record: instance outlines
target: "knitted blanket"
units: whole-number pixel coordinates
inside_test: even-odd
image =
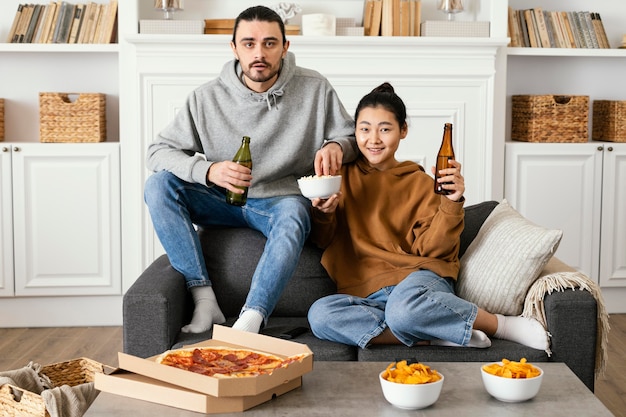
[[[7,384],[40,395],[44,401],[46,409],[51,417],[81,417],[98,395],[93,382],[84,383],[72,387],[65,385],[55,387],[47,376],[41,373],[42,366],[31,361],[26,367],[15,370],[0,372],[0,386]],[[20,402],[20,391],[14,391],[15,400]]]
[[[589,291],[597,302],[597,326],[595,372],[596,377],[603,375],[606,368],[608,351],[608,333],[610,328],[608,320],[608,316],[599,286],[582,273],[572,270],[560,261],[556,260],[549,263],[544,272],[533,284],[526,295],[522,316],[535,318],[547,329],[547,323],[544,306],[544,298],[546,294],[550,294],[554,291],[562,291],[568,289]],[[550,348],[545,352],[551,356]]]

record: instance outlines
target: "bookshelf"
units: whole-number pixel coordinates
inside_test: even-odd
[[[566,11],[587,10],[600,13],[612,49],[506,47],[506,113],[500,116],[506,119],[505,148],[505,177],[504,196],[524,215],[538,224],[564,230],[564,237],[555,256],[585,273],[602,287],[602,292],[609,312],[624,312],[623,301],[626,296],[626,255],[626,224],[623,213],[626,202],[626,187],[624,173],[626,169],[626,144],[590,140],[585,143],[526,143],[510,141],[511,115],[511,96],[518,94],[557,94],[589,96],[589,135],[593,124],[592,104],[594,100],[626,100],[626,84],[622,81],[626,70],[626,49],[618,49],[626,32],[626,3],[607,0],[586,1],[580,0],[509,0],[509,6],[515,9],[525,9],[539,6],[545,10]]]

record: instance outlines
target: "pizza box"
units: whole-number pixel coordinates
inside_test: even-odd
[[[252,377],[212,377],[165,365],[156,362],[158,355],[146,359],[123,353],[118,353],[119,368],[185,388],[216,397],[229,397],[254,396],[297,378],[313,369],[313,354],[307,345],[270,336],[236,330],[229,327],[214,325],[213,334],[213,339],[184,347],[205,347],[218,346],[247,349],[269,353],[284,358],[295,355],[304,355],[301,360],[293,362],[286,367],[277,369],[270,374],[261,375]]]
[[[206,414],[238,412],[247,410],[301,386],[302,380],[300,376],[254,396],[216,397],[204,394],[175,385],[130,372],[119,369],[110,374],[97,374],[95,378],[95,388],[101,391],[122,396]]]

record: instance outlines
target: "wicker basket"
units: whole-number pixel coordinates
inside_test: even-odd
[[[4,139],[4,99],[1,99],[0,97],[0,141],[3,141]]]
[[[511,138],[518,141],[533,142],[588,142],[589,96],[548,95],[513,95],[512,100],[512,121]]]
[[[626,142],[626,101],[595,100],[593,103],[592,138],[593,140],[617,142]]]
[[[45,405],[44,399],[39,395],[8,384],[0,386],[0,415],[4,417],[50,417]],[[75,386],[94,381],[94,374],[97,372],[104,373],[104,366],[97,362],[87,358],[80,358],[69,361],[43,366],[41,372],[49,378],[55,387],[64,385]],[[21,393],[21,399],[17,401],[14,394],[14,390]]]
[[[105,95],[100,93],[39,93],[40,109],[40,142],[101,142],[106,140],[106,110]],[[71,100],[72,96],[78,96],[75,101]]]

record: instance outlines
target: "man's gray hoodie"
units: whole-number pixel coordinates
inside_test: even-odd
[[[206,184],[206,175],[212,163],[232,159],[240,145],[243,136],[250,136],[253,164],[252,181],[248,196],[252,198],[259,198],[300,193],[296,181],[299,177],[314,174],[313,165],[315,154],[327,141],[336,142],[342,146],[344,163],[354,160],[357,152],[354,136],[354,122],[340,101],[336,92],[325,77],[315,71],[296,66],[294,54],[287,52],[277,82],[266,93],[257,93],[248,89],[241,81],[242,72],[238,61],[234,60],[225,64],[218,78],[204,84],[191,93],[173,121],[158,135],[147,151],[147,167],[153,171],[168,170],[185,181]]]

